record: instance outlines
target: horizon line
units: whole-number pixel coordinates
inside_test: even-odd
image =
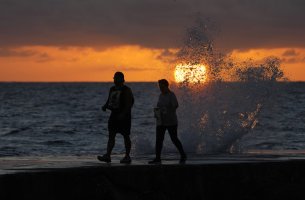
[[[0,81],[0,83],[113,83],[113,81]],[[159,81],[125,81],[125,83],[152,83],[157,82]]]
[[[0,83],[113,83],[113,81],[0,81]],[[157,81],[125,81],[125,83],[155,83],[159,81]],[[297,80],[293,81],[289,80],[290,81],[276,81],[279,82],[289,82],[294,83],[301,82],[305,82],[305,80]],[[241,81],[232,81],[235,82],[243,82]],[[225,82],[232,82],[230,81],[222,81]]]

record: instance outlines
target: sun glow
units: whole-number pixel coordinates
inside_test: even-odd
[[[205,65],[197,64],[198,65],[184,64],[180,64],[176,66],[174,73],[175,79],[177,83],[183,83],[200,84],[206,82],[207,78],[207,69]]]

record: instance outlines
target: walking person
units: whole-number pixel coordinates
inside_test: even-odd
[[[131,125],[131,110],[134,103],[134,98],[131,90],[128,86],[124,85],[125,80],[124,79],[124,74],[121,72],[116,72],[114,75],[114,85],[110,89],[108,98],[106,104],[102,108],[103,111],[106,111],[108,108],[111,112],[108,122],[108,130],[109,134],[107,146],[107,152],[102,156],[97,157],[99,161],[110,163],[111,161],[111,153],[113,148],[115,144],[115,138],[117,133],[122,134],[124,138],[125,148],[126,151],[125,156],[119,163],[127,163],[127,164],[131,163],[130,153],[131,147],[130,133]]]
[[[177,119],[176,109],[178,108],[178,103],[177,99],[175,95],[169,88],[169,84],[166,79],[162,79],[158,81],[158,83],[161,93],[158,100],[157,107],[154,111],[155,111],[155,115],[157,123],[156,130],[156,143],[155,150],[156,158],[149,162],[149,164],[161,164],[161,153],[163,145],[164,136],[166,131],[167,130],[173,143],[179,151],[180,155],[180,163],[185,163],[187,158],[182,145],[177,135],[178,120]]]

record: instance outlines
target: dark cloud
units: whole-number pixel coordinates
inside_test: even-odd
[[[8,48],[0,48],[0,57],[28,57],[33,56],[37,54],[35,51],[27,50],[16,50]]]
[[[283,58],[281,60],[282,62],[287,63],[305,63],[305,58],[303,53],[297,52],[294,50],[288,50],[286,51],[282,54]]]
[[[301,0],[199,0],[178,0],[174,1],[162,0],[118,0],[114,1],[98,0],[28,0],[24,1],[18,0],[0,0],[0,46],[41,45],[72,46],[112,46],[124,44],[134,44],[147,47],[164,48],[176,47],[181,45],[181,39],[185,29],[191,25],[197,12],[214,20],[219,26],[221,31],[217,40],[217,45],[223,48],[230,48],[281,47],[305,47],[305,1]]]
[[[46,53],[42,53],[37,51],[29,50],[16,49],[6,48],[0,48],[0,57],[35,57],[37,60],[37,62],[46,62],[52,60],[54,60]]]
[[[168,49],[164,49],[157,57],[157,59],[164,61],[162,62],[172,63],[176,61],[176,53],[171,51]]]
[[[134,67],[119,67],[116,69],[123,71],[151,71],[158,70],[160,69],[154,68],[148,68]]]
[[[117,66],[115,67],[111,65],[112,66],[106,66],[98,67],[94,68],[94,70],[99,72],[104,71],[122,71],[137,72],[148,71],[152,71],[161,70],[158,68],[152,68],[154,67],[147,68],[132,66]]]
[[[41,63],[48,62],[54,60],[54,58],[53,58],[49,55],[46,53],[40,53],[39,55],[38,53],[38,58],[37,62]]]
[[[159,56],[162,57],[170,57],[174,55],[175,55],[175,53],[170,51],[169,49],[164,49]]]
[[[282,55],[282,56],[287,57],[297,56],[299,54],[293,49],[288,49],[290,50],[286,50]]]
[[[302,61],[296,58],[285,58],[280,60],[284,63],[293,63],[302,62]]]

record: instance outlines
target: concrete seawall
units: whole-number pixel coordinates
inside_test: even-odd
[[[292,160],[290,161],[258,162],[240,163],[206,164],[166,165],[118,165],[114,166],[108,165],[78,167],[55,169],[33,169],[17,173],[0,175],[0,200],[13,199],[43,199],[47,200],[63,198],[70,199],[107,199],[158,200],[195,199],[278,199],[305,199],[305,161],[299,160]]]

